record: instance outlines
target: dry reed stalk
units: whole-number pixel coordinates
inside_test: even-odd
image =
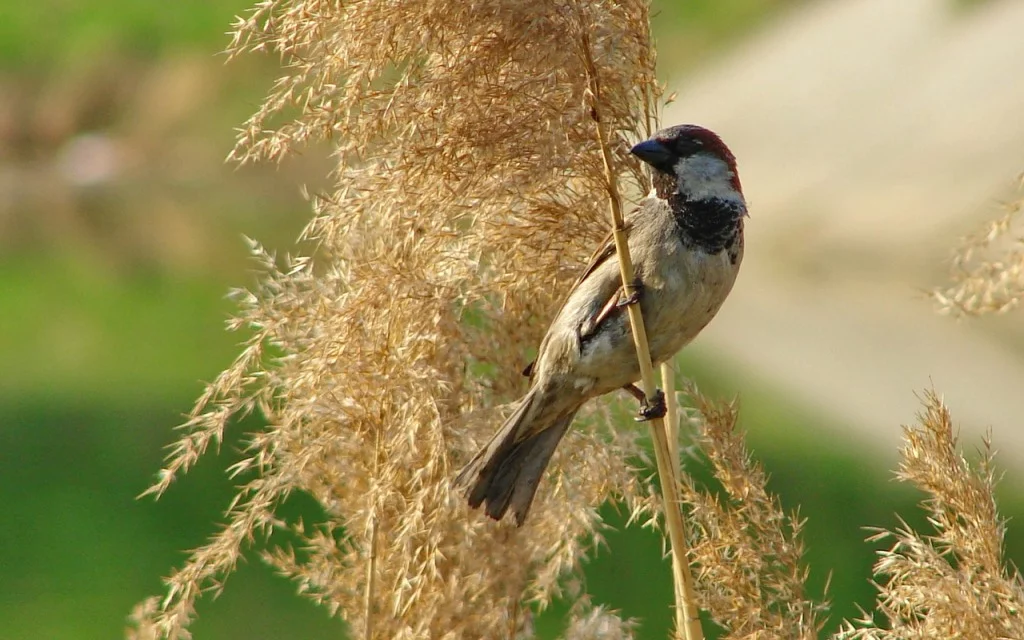
[[[678,399],[676,394],[677,382],[674,362],[668,361],[661,364],[661,378],[666,394],[666,413],[665,418],[667,438],[672,452],[672,468],[682,470],[682,465],[680,456],[679,435],[679,426],[681,417],[679,411]]]
[[[695,595],[691,568],[689,564],[688,548],[681,554],[674,552],[672,556],[677,629],[684,629],[686,640],[702,637],[703,632],[699,619],[699,609]],[[666,413],[664,419],[665,438],[671,455],[670,466],[674,473],[673,481],[678,488],[680,480],[679,475],[682,471],[679,434],[680,415],[676,392],[677,384],[673,362],[669,361],[661,364],[661,380],[665,391]],[[683,525],[683,542],[685,545],[685,519]],[[680,509],[683,503],[676,502]]]
[[[652,440],[655,444],[655,456],[661,484],[663,505],[671,546],[674,589],[676,596],[676,633],[688,640],[703,640],[703,635],[695,602],[692,577],[689,572],[684,523],[681,514],[681,502],[678,497],[678,467],[673,463],[679,456],[672,451],[678,447],[678,440],[670,440],[664,418],[657,418],[649,421]],[[593,109],[596,129],[609,182],[609,209],[624,295],[627,299],[635,293],[634,271],[628,247],[614,171],[610,164],[610,155],[600,118],[600,95],[596,85],[593,89],[595,100]],[[640,366],[642,387],[649,407],[654,404],[657,388],[643,319],[639,305],[627,305],[627,312]],[[674,388],[669,388],[669,395],[674,395]]]
[[[704,640],[688,561],[688,548],[678,489],[679,483],[679,466],[673,462],[678,459],[678,438],[669,439],[669,431],[664,420],[659,418],[649,421],[649,428],[655,447],[656,462],[662,490],[663,510],[671,547],[674,589],[676,604],[676,636],[688,640]],[[607,183],[608,209],[619,267],[624,297],[629,298],[636,293],[634,272],[626,235],[616,174],[602,118],[603,109],[601,88],[598,80],[588,33],[581,25],[579,40],[581,55],[587,75],[591,99],[591,111]],[[657,389],[646,331],[639,304],[630,304],[626,308],[639,364],[642,386],[649,407],[654,405]],[[649,127],[658,120],[656,113],[652,116],[652,109],[646,108],[645,119]],[[674,396],[674,386],[665,392],[666,404],[669,396]]]

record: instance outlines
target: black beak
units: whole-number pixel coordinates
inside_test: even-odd
[[[661,168],[670,167],[673,163],[674,158],[672,152],[664,145],[660,142],[654,139],[649,139],[638,144],[631,148],[631,152],[646,163],[656,168]]]

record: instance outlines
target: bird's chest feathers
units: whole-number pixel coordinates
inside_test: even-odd
[[[629,241],[636,276],[640,284],[640,306],[654,362],[664,361],[692,340],[714,317],[731,288],[740,263],[735,252],[718,245],[728,244],[740,248],[742,235],[708,234],[710,242],[697,242],[680,223],[678,210],[662,199],[662,204],[645,208],[632,226]],[[622,299],[617,263],[612,259],[581,284],[575,293],[581,303],[566,305],[584,312],[571,324],[576,328],[580,372],[609,372],[609,367],[622,367],[621,377],[630,378],[636,363],[627,315],[624,308],[608,306]],[[734,227],[737,210],[729,211]],[[711,252],[706,246],[714,244],[717,250]],[[604,293],[605,284],[613,288]]]
[[[725,252],[711,254],[678,241],[670,244],[670,254],[653,264],[654,268],[638,274],[643,285],[641,309],[648,324],[658,332],[675,322],[683,322],[701,315],[700,310],[717,311],[719,299],[724,297],[731,286],[735,275],[734,270]]]

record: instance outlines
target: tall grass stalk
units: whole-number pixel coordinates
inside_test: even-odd
[[[675,601],[676,636],[689,640],[704,640],[689,566],[685,528],[679,491],[678,438],[669,439],[670,431],[662,417],[649,421],[662,493],[662,506],[671,547]],[[579,38],[581,55],[587,75],[591,100],[591,111],[606,178],[610,221],[620,272],[624,297],[628,298],[636,294],[636,284],[623,217],[617,175],[613,165],[613,158],[603,120],[602,93],[587,30],[581,28]],[[657,391],[654,371],[644,322],[639,304],[627,305],[627,313],[639,363],[642,386],[648,405],[653,405]],[[657,111],[649,106],[645,109],[646,123],[658,122]],[[664,395],[673,397],[671,402],[674,406],[674,386]],[[646,100],[650,93],[644,92],[643,96]],[[654,132],[647,130],[648,137]]]

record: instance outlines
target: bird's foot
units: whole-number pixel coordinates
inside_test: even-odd
[[[632,293],[616,302],[616,307],[623,307],[635,304],[639,302],[643,287],[640,281],[637,278],[632,285]]]
[[[667,406],[664,391],[657,389],[651,402],[648,402],[646,398],[642,401],[642,405],[638,412],[638,416],[634,419],[638,422],[645,422],[650,420],[663,418],[667,412]]]

